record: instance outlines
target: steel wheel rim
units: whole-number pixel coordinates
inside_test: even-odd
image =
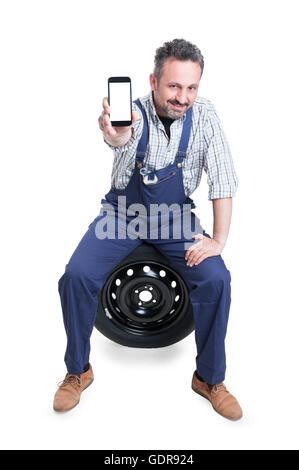
[[[101,293],[101,301],[106,315],[112,323],[130,334],[146,336],[156,334],[168,329],[181,319],[188,307],[188,291],[182,277],[173,269],[165,264],[147,260],[139,261],[118,267],[110,274]]]

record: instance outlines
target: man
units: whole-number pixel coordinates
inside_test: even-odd
[[[225,349],[224,343],[230,306],[230,275],[220,255],[226,243],[231,220],[232,202],[238,183],[228,145],[219,119],[211,102],[203,98],[197,98],[198,89],[204,66],[204,61],[200,51],[196,46],[182,39],[177,39],[166,43],[156,51],[154,72],[150,76],[151,93],[133,103],[132,126],[112,128],[109,117],[110,110],[106,97],[103,101],[103,111],[98,121],[105,141],[114,152],[111,188],[104,201],[116,206],[116,199],[121,194],[126,196],[129,203],[140,203],[147,207],[155,203],[178,204],[181,209],[185,202],[192,201],[189,197],[199,185],[203,167],[207,174],[209,187],[209,198],[213,203],[214,223],[212,239],[197,223],[199,230],[192,238],[185,237],[154,240],[148,237],[147,242],[154,243],[182,274],[190,290],[190,300],[193,307],[197,351],[196,368],[192,380],[192,389],[210,401],[214,409],[224,417],[234,420],[242,418],[242,410],[236,398],[228,392],[223,382],[226,368]],[[105,277],[118,262],[141,242],[129,236],[103,240],[95,235],[98,216],[92,223],[69,261],[64,274],[59,281],[59,290],[68,342],[65,357],[68,373],[55,395],[54,409],[61,412],[70,409],[78,403],[82,392],[94,379],[89,359],[90,346],[89,341],[94,324],[97,307],[97,296],[105,281]],[[149,176],[152,181],[145,180],[145,176]]]

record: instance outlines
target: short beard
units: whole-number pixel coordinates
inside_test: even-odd
[[[162,105],[159,100],[156,94],[156,99],[160,107],[168,117],[172,119],[177,120],[181,118],[183,114],[179,111],[177,112],[173,111],[170,104],[168,104],[165,106]],[[185,112],[187,108],[188,107],[186,107]],[[179,112],[179,116],[178,114]]]
[[[183,116],[182,115],[180,111],[176,112],[171,109],[170,104],[165,107],[162,107],[163,111],[172,119],[177,120],[175,119],[179,119]],[[179,112],[179,116],[178,114]]]

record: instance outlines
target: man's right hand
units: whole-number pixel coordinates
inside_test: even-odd
[[[132,127],[138,117],[137,113],[132,112],[132,125],[128,126],[116,127],[112,127],[109,115],[110,113],[110,108],[108,103],[108,99],[109,98],[105,97],[102,103],[103,107],[103,111],[98,120],[99,126],[103,134],[105,139],[110,145],[115,146],[122,146],[126,144],[130,140],[132,133]]]

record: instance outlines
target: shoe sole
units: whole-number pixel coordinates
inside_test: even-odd
[[[209,402],[215,411],[221,416],[227,419],[234,421],[236,421],[242,418],[243,415],[237,418],[231,418],[226,416],[222,414],[218,411],[217,410],[213,405],[209,398],[195,389],[193,386],[191,386],[192,390],[196,393],[198,394],[204,398],[209,401]]]
[[[55,409],[53,406],[54,411],[61,413],[64,413],[69,411],[73,409],[80,403],[80,398],[79,401],[72,407],[66,410]],[[81,393],[85,390],[93,383],[94,379],[93,378],[89,384],[88,382],[88,385],[84,388],[83,389]]]

